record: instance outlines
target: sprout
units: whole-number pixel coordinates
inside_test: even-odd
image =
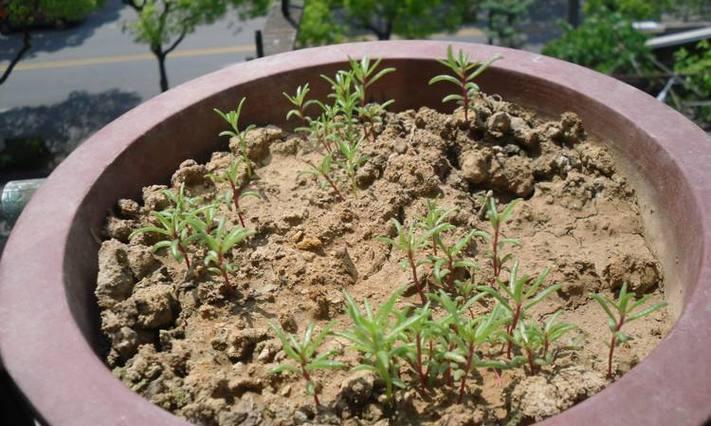
[[[468,123],[468,113],[472,106],[472,99],[479,93],[480,89],[478,85],[472,81],[482,73],[494,62],[502,58],[498,54],[484,63],[476,62],[471,62],[468,56],[461,49],[455,57],[450,44],[447,50],[447,59],[437,61],[451,70],[454,75],[444,74],[433,77],[429,82],[430,85],[440,82],[447,82],[453,84],[459,88],[460,93],[450,94],[443,99],[443,103],[454,101],[464,108],[465,120]]]
[[[607,377],[612,379],[612,363],[614,350],[616,346],[631,339],[631,337],[621,331],[624,324],[644,317],[666,306],[666,302],[656,303],[645,308],[641,308],[649,299],[651,295],[646,295],[635,301],[634,293],[627,293],[627,283],[623,283],[617,300],[612,300],[600,294],[590,294],[590,297],[594,299],[602,308],[608,316],[608,325],[611,332],[611,339],[609,345],[608,364]]]
[[[292,362],[284,362],[271,370],[271,374],[289,373],[300,374],[306,382],[306,393],[313,396],[316,407],[320,406],[317,386],[311,376],[315,371],[329,369],[339,369],[345,366],[342,362],[332,359],[338,352],[333,350],[319,354],[318,350],[325,340],[331,333],[330,326],[326,326],[321,332],[314,336],[314,325],[309,323],[300,341],[294,335],[286,333],[280,326],[274,323],[269,323],[281,342],[283,351]]]

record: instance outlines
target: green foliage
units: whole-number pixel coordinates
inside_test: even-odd
[[[332,8],[335,8],[338,2],[334,0],[310,0],[306,2],[299,28],[298,37],[298,42],[302,45],[316,46],[321,45],[333,44],[342,42],[345,36],[345,27],[336,21],[332,15]]]
[[[382,122],[382,117],[393,100],[382,103],[367,102],[367,89],[384,76],[394,71],[394,67],[379,69],[380,59],[372,61],[366,56],[358,60],[349,58],[350,70],[339,70],[333,77],[321,75],[324,80],[330,84],[331,92],[328,96],[332,103],[306,99],[309,92],[308,84],[298,87],[294,96],[284,94],[295,108],[287,112],[287,118],[298,117],[307,125],[296,129],[305,133],[307,139],[324,148],[326,154],[318,166],[308,161],[309,169],[300,173],[316,176],[322,184],[327,182],[342,200],[346,200],[336,184],[339,171],[346,178],[353,194],[357,193],[357,172],[367,161],[367,156],[363,155],[361,148],[363,139],[375,140],[375,126]],[[315,119],[305,114],[306,107],[316,104],[322,111]]]
[[[370,371],[384,381],[387,399],[392,401],[395,387],[404,388],[405,384],[400,377],[400,361],[410,349],[402,342],[405,330],[418,322],[427,311],[418,311],[418,315],[407,316],[400,313],[395,306],[402,293],[402,289],[395,292],[374,312],[367,300],[364,301],[364,311],[360,309],[357,303],[348,293],[344,293],[347,313],[353,323],[352,328],[337,334],[351,342],[352,347],[362,355],[361,363],[353,370],[360,371]]]
[[[211,215],[206,215],[202,219],[196,216],[190,217],[190,222],[193,228],[196,232],[196,240],[208,251],[203,261],[208,270],[213,273],[221,274],[226,285],[226,289],[231,290],[232,286],[228,274],[236,270],[237,265],[231,261],[228,257],[233,248],[245,241],[248,237],[254,234],[253,230],[235,226],[228,229],[225,218],[219,218],[215,227]]]
[[[0,74],[0,86],[5,82],[16,65],[32,47],[32,33],[42,24],[51,24],[78,21],[83,19],[96,9],[104,5],[104,0],[2,0],[0,4],[0,28],[14,28],[22,31],[22,47],[10,59],[9,63]]]
[[[525,319],[520,321],[513,334],[512,338],[515,345],[523,352],[522,356],[514,358],[513,363],[527,363],[530,375],[537,373],[542,365],[547,365],[553,363],[559,355],[560,351],[567,348],[567,346],[557,346],[556,343],[560,340],[568,333],[576,329],[576,325],[557,321],[560,311],[550,317],[543,327],[534,322],[530,322]]]
[[[240,176],[241,164],[243,164],[243,160],[238,157],[231,161],[230,165],[220,174],[210,174],[211,179],[216,183],[221,182],[227,182],[231,189],[225,193],[225,199],[231,201],[238,216],[241,226],[245,228],[245,224],[240,204],[240,199],[247,197],[261,198],[257,192],[246,190],[246,186],[248,181]]]
[[[647,37],[633,28],[630,21],[618,13],[611,13],[590,16],[577,29],[563,23],[564,35],[544,46],[542,53],[594,69],[607,74],[640,74],[653,69],[652,54],[645,45]]]
[[[186,36],[194,31],[198,25],[212,23],[224,15],[231,8],[237,8],[240,18],[257,16],[266,13],[271,2],[270,0],[123,0],[124,3],[132,7],[137,13],[137,19],[129,23],[126,27],[133,36],[135,41],[139,43],[147,44],[159,62],[161,74],[161,91],[168,90],[168,83],[164,64],[166,56],[174,50],[183,40]]]
[[[294,117],[299,118],[303,123],[307,124],[310,122],[310,118],[306,113],[307,107],[318,103],[314,100],[307,100],[306,97],[310,91],[309,84],[307,83],[302,86],[298,86],[295,95],[291,96],[286,93],[283,94],[295,108],[287,112],[286,119],[288,120]],[[301,127],[296,130],[298,131],[307,131],[310,129]]]
[[[510,338],[506,356],[511,357],[512,343],[514,331],[518,325],[519,321],[525,317],[527,311],[534,306],[542,301],[560,288],[560,284],[556,284],[543,288],[542,287],[549,272],[547,268],[534,279],[531,279],[528,275],[518,276],[519,261],[515,261],[511,269],[509,276],[508,284],[501,282],[497,280],[499,289],[489,286],[478,286],[479,290],[488,294],[498,301],[504,309],[510,313],[511,319],[507,331]]]
[[[469,246],[473,237],[480,232],[477,230],[473,230],[456,240],[451,244],[447,244],[441,239],[438,240],[438,245],[441,250],[441,255],[431,255],[428,260],[432,267],[432,276],[437,286],[445,289],[451,293],[456,294],[461,285],[456,279],[458,271],[467,271],[471,273],[478,268],[478,265],[471,259],[466,256],[466,250]],[[442,230],[450,229],[452,225],[446,223],[432,229],[430,232],[438,233]]]
[[[437,61],[445,66],[451,71],[453,75],[444,74],[433,77],[429,82],[430,85],[440,82],[447,82],[454,85],[459,89],[459,93],[451,94],[442,99],[443,103],[454,101],[459,105],[463,107],[465,115],[465,121],[468,122],[468,113],[473,105],[473,100],[480,90],[479,86],[472,81],[487,69],[490,65],[501,57],[497,55],[485,62],[471,62],[469,56],[460,49],[455,57],[450,44],[447,50],[447,59]]]
[[[191,227],[191,223],[197,211],[197,200],[185,196],[183,184],[177,194],[170,190],[165,190],[161,193],[171,202],[171,206],[158,212],[152,211],[151,216],[157,221],[157,225],[152,225],[141,227],[132,232],[130,238],[139,235],[152,233],[165,238],[152,246],[154,251],[167,248],[172,256],[179,262],[185,261],[187,269],[191,268],[187,247],[196,237]]]
[[[230,125],[231,130],[222,131],[218,136],[226,136],[230,138],[237,138],[239,149],[239,153],[246,168],[248,177],[252,177],[252,170],[251,161],[248,156],[247,139],[245,134],[256,127],[252,123],[242,130],[239,129],[239,120],[244,103],[247,99],[243,97],[240,101],[236,109],[228,112],[223,112],[218,109],[213,110]]]
[[[338,148],[341,155],[341,159],[339,162],[340,167],[344,170],[350,183],[352,193],[356,193],[358,189],[356,175],[359,168],[367,161],[367,157],[362,154],[360,150],[360,141],[356,142],[350,142],[346,140],[338,142]]]
[[[630,322],[644,317],[666,306],[667,302],[662,302],[643,307],[649,299],[651,295],[646,295],[635,301],[634,293],[627,292],[627,283],[624,283],[616,300],[610,299],[601,294],[590,294],[590,296],[601,306],[608,318],[608,325],[612,335],[609,347],[607,377],[612,378],[612,362],[614,350],[616,346],[631,339],[631,337],[621,331],[623,325]]]
[[[272,374],[288,373],[299,374],[304,378],[306,385],[306,392],[314,397],[316,407],[320,406],[316,384],[311,376],[315,371],[322,370],[339,369],[345,367],[343,363],[333,359],[338,353],[334,350],[322,353],[318,351],[320,347],[331,333],[331,327],[327,326],[319,333],[314,336],[315,325],[309,323],[301,340],[297,339],[294,335],[286,333],[278,324],[270,323],[272,328],[280,341],[284,352],[291,361],[282,363],[271,370]]]
[[[683,48],[675,53],[674,72],[682,76],[684,85],[688,88],[684,94],[684,100],[692,100],[705,101],[708,103],[711,92],[711,44],[706,39],[697,44],[695,53],[693,53]],[[689,111],[682,111],[687,113],[704,127],[711,128],[711,104],[699,105]]]
[[[444,358],[455,363],[452,372],[452,379],[460,381],[458,403],[462,402],[466,387],[467,378],[473,369],[484,367],[503,369],[511,367],[505,362],[494,359],[484,359],[477,353],[485,343],[494,343],[503,332],[502,328],[509,319],[501,305],[496,305],[489,314],[471,318],[464,314],[470,306],[485,294],[481,293],[470,299],[463,305],[458,304],[445,293],[441,291],[436,298],[447,312],[444,322],[446,328],[454,331],[447,334],[448,345],[449,351],[444,354]]]
[[[625,18],[632,20],[642,20],[659,19],[662,12],[674,3],[670,0],[586,0],[583,7],[584,12],[586,16],[595,15],[599,16],[611,13],[618,13]]]
[[[406,260],[400,263],[404,270],[410,268],[412,274],[413,282],[423,304],[426,302],[425,293],[421,282],[417,274],[417,261],[416,257],[417,253],[427,242],[429,237],[429,233],[424,234],[417,232],[417,224],[412,224],[406,228],[397,219],[393,218],[391,222],[395,229],[397,237],[393,238],[382,236],[377,237],[378,240],[396,249],[406,256]]]
[[[454,209],[446,210],[438,207],[436,203],[432,200],[427,200],[426,204],[427,212],[418,225],[422,230],[431,235],[431,247],[433,256],[437,256],[437,247],[441,244],[441,235],[445,232],[455,229],[455,226],[451,224],[447,221],[448,217],[456,210]]]
[[[365,105],[368,101],[367,94],[367,89],[387,74],[397,71],[394,67],[387,67],[380,70],[376,71],[383,59],[378,59],[372,62],[368,56],[364,56],[361,60],[356,60],[352,58],[349,58],[349,63],[356,87],[356,91],[360,94],[360,99],[361,105]]]
[[[528,13],[529,8],[532,4],[534,0],[485,0],[481,6],[482,10],[486,13],[488,18],[487,27],[487,31],[490,41],[502,46],[517,48],[521,47],[525,41],[525,36],[520,32],[518,28],[524,21]]]
[[[309,167],[309,169],[300,172],[299,175],[310,175],[315,177],[319,182],[322,187],[325,187],[324,182],[330,186],[338,196],[342,202],[345,198],[338,188],[331,176],[333,169],[333,158],[330,153],[323,156],[321,162],[317,165],[307,161],[306,163]],[[323,181],[319,180],[323,177]]]
[[[104,0],[5,0],[3,6],[6,13],[6,18],[12,26],[20,28],[37,24],[42,22],[63,21],[77,21],[83,19],[96,9],[103,5]]]
[[[299,32],[299,42],[308,45],[328,44],[342,41],[345,36],[365,30],[371,32],[380,40],[389,40],[394,33],[406,38],[423,38],[442,30],[453,31],[462,25],[464,19],[470,16],[471,2],[466,0],[449,1],[445,0],[382,0],[378,1],[368,0],[308,0]]]
[[[519,241],[515,239],[503,237],[501,230],[501,226],[509,221],[512,215],[518,200],[514,200],[504,207],[502,211],[498,213],[498,208],[495,200],[492,196],[488,196],[485,201],[486,209],[486,217],[492,229],[491,233],[480,231],[477,235],[482,237],[488,243],[490,248],[485,253],[490,260],[492,268],[494,280],[498,279],[507,262],[511,260],[514,255],[505,252],[506,247],[514,247],[519,245]]]

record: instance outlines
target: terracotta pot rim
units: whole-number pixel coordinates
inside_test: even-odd
[[[565,89],[585,100],[593,100],[608,109],[607,114],[618,114],[639,134],[655,142],[648,151],[661,158],[684,184],[683,191],[689,192],[685,226],[692,227],[699,259],[680,259],[689,264],[690,290],[683,296],[683,310],[673,330],[647,358],[615,384],[577,406],[544,422],[548,424],[662,424],[662,419],[675,419],[674,424],[700,424],[711,415],[711,380],[711,363],[707,362],[711,347],[711,310],[704,306],[711,298],[711,168],[711,138],[682,115],[634,88],[588,69],[532,53],[476,44],[427,41],[395,41],[346,44],[301,50],[234,65],[182,85],[140,105],[95,134],[59,166],[33,198],[15,226],[0,263],[0,355],[8,371],[44,420],[53,425],[104,424],[187,424],[180,419],[143,399],[114,378],[85,338],[73,312],[66,287],[74,285],[63,278],[73,269],[73,253],[67,251],[66,239],[82,212],[81,206],[94,184],[129,146],[184,109],[241,84],[303,68],[343,62],[348,56],[357,57],[365,54],[387,60],[404,59],[431,61],[444,55],[448,45],[468,51],[477,58],[487,58],[501,52],[505,58],[494,65],[492,72],[508,72]]]

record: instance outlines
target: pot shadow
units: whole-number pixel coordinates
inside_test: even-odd
[[[114,89],[93,95],[83,91],[72,92],[66,100],[60,103],[48,106],[14,108],[0,113],[0,139],[19,139],[31,137],[37,137],[42,139],[54,157],[53,166],[57,164],[82,142],[93,133],[140,103],[142,98],[135,93]]]
[[[139,104],[143,100],[137,94],[114,89],[93,95],[86,92],[72,92],[66,100],[60,103],[48,106],[15,108],[0,113],[0,156],[9,153],[9,140],[15,139],[20,141],[39,140],[44,142],[48,157],[29,166],[10,161],[0,169],[0,186],[11,180],[45,177],[72,151],[96,131]],[[12,226],[0,217],[0,255]]]
[[[98,28],[118,20],[121,10],[124,6],[120,0],[107,0],[104,5],[92,13],[82,21],[68,25],[64,28],[52,28],[48,26],[43,28],[38,28],[32,31],[32,49],[26,53],[22,60],[30,59],[43,52],[48,53],[59,51],[67,47],[75,47],[81,45],[96,32]],[[15,57],[22,45],[22,32],[14,31],[0,37],[0,61],[8,61]]]

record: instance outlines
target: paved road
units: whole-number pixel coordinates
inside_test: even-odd
[[[144,100],[159,93],[157,63],[145,45],[134,43],[130,35],[123,31],[123,27],[135,17],[135,11],[121,4],[120,0],[109,0],[103,9],[95,13],[79,26],[61,31],[45,31],[36,36],[32,53],[21,62],[5,84],[0,87],[0,110],[25,106],[52,105],[66,100],[72,91],[85,91],[93,95],[115,89],[128,93],[134,93]],[[212,25],[199,27],[194,34],[189,35],[168,60],[168,72],[171,85],[180,83],[254,55],[254,31],[263,27],[264,17],[241,23],[235,15],[228,16]],[[19,44],[19,37],[0,37],[0,67]]]
[[[5,83],[0,88],[0,140],[40,136],[53,154],[52,163],[28,174],[42,174],[41,169],[51,168],[96,130],[142,102],[160,93],[157,61],[144,44],[135,43],[129,33],[122,31],[125,25],[135,19],[135,12],[130,8],[122,5],[120,0],[107,0],[104,7],[73,28],[43,31],[33,36],[33,49],[18,65]],[[234,12],[212,25],[199,27],[167,58],[168,79],[172,86],[255,56],[254,31],[263,27],[264,17],[241,22]],[[19,35],[0,36],[0,70],[5,67],[20,45]],[[1,179],[25,176],[2,173]]]

